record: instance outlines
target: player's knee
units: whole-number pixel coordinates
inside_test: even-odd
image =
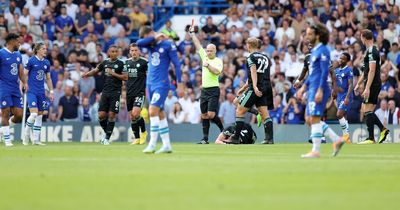
[[[215,116],[215,112],[209,112],[207,113],[208,119],[213,119]]]
[[[34,119],[38,116],[38,113],[32,113],[34,112],[30,113],[30,117]]]
[[[201,118],[204,119],[209,119],[208,116],[208,114],[206,112],[205,114],[201,114]]]
[[[99,120],[103,120],[107,118],[107,114],[103,112],[99,112],[98,115]]]

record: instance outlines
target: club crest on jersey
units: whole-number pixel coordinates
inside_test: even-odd
[[[137,68],[140,67],[140,66],[139,62],[136,66]]]
[[[160,53],[163,53],[164,51],[163,47],[162,49],[161,47],[159,50]]]
[[[32,102],[32,106],[36,106],[36,102]]]
[[[20,58],[18,56],[16,60],[19,62],[20,62]]]
[[[327,61],[327,56],[323,54],[321,56],[321,61]]]
[[[312,62],[315,62],[317,58],[315,57],[317,56],[313,56],[311,59]]]
[[[44,65],[44,69],[47,69],[47,65]]]
[[[118,68],[118,65],[116,64],[115,63],[114,68]]]
[[[2,103],[3,106],[7,105],[7,103],[8,102],[4,101]]]

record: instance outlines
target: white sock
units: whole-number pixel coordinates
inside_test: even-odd
[[[341,126],[343,134],[348,134],[349,132],[349,128],[348,121],[344,118],[346,117],[341,117],[343,118],[339,119],[339,122]]]
[[[150,137],[149,146],[155,147],[157,142],[158,137],[159,129],[160,120],[158,116],[154,117],[150,117]]]
[[[42,123],[42,119],[43,115],[38,115],[35,120],[35,122],[33,128],[33,142],[40,142],[40,136]]]
[[[33,127],[35,120],[37,116],[37,113],[31,113],[27,120],[25,128],[25,135],[30,135],[30,133]]]
[[[163,144],[164,147],[171,148],[170,138],[169,134],[169,130],[168,123],[166,118],[162,119],[164,120],[160,120],[159,129],[159,131]]]
[[[333,142],[340,141],[341,139],[325,122],[321,121],[320,123],[322,127],[323,133],[324,136],[330,138]]]
[[[313,144],[312,151],[315,152],[320,152],[321,138],[323,136],[322,133],[322,125],[319,123],[315,124],[312,124],[311,127],[311,133]]]
[[[11,142],[10,133],[10,126],[2,126],[3,138],[4,141],[7,142]]]

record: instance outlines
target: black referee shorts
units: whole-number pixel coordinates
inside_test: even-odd
[[[200,102],[201,113],[204,114],[208,112],[209,111],[213,112],[217,112],[219,107],[219,103],[220,91],[219,87],[212,87],[208,88],[203,88],[201,93]]]

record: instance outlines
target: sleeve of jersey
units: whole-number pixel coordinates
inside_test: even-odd
[[[146,37],[148,38],[143,38],[138,40],[137,43],[138,46],[141,47],[146,47],[148,46],[155,41],[155,37]]]
[[[326,83],[328,78],[329,70],[330,61],[329,54],[325,52],[322,52],[320,56],[320,62],[321,76],[320,80],[319,87],[321,87]]]
[[[379,53],[376,49],[376,51],[372,50],[372,51],[369,55],[369,63],[376,63],[378,59],[379,55]]]
[[[353,79],[353,69],[349,67],[348,75],[349,79]]]
[[[247,63],[249,67],[249,68],[254,65],[255,65],[255,61],[254,63],[252,56],[249,56],[247,59]]]
[[[220,58],[219,61],[216,67],[220,73],[222,72],[223,68],[223,62]]]
[[[206,57],[206,53],[204,49],[204,48],[201,47],[199,50],[199,55],[202,61],[204,61]]]
[[[178,57],[177,50],[176,46],[172,43],[171,44],[171,48],[169,50],[169,56],[175,68],[175,72],[177,81],[179,83],[181,83],[181,64]]]
[[[27,63],[26,63],[24,67],[25,67],[26,70],[30,71],[31,69],[31,64],[30,66],[31,63],[30,58]]]

